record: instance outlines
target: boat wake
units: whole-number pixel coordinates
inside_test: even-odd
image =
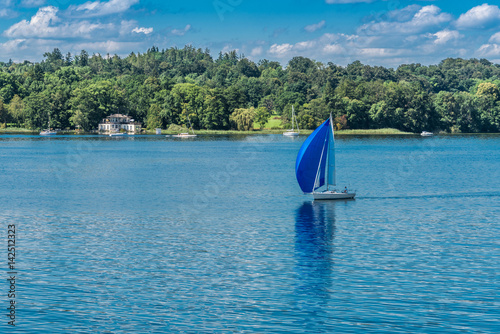
[[[365,199],[402,199],[435,198],[457,198],[480,197],[500,197],[500,192],[496,191],[483,191],[481,192],[470,192],[452,193],[430,194],[409,195],[381,196],[359,196],[356,198],[360,200]]]

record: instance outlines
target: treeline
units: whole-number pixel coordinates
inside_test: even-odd
[[[195,129],[252,129],[254,121],[264,125],[273,113],[281,115],[285,126],[289,124],[292,104],[295,108],[301,128],[316,128],[332,111],[338,128],[367,129],[388,127],[413,132],[442,130],[452,132],[500,132],[500,66],[483,59],[445,59],[439,65],[423,66],[419,64],[401,65],[396,69],[364,65],[357,60],[345,67],[331,63],[325,64],[302,57],[294,57],[285,68],[279,63],[265,59],[255,63],[235,52],[221,53],[215,60],[208,51],[187,46],[181,49],[173,48],[163,50],[153,47],[142,54],[132,53],[124,58],[114,55],[89,54],[83,50],[79,55],[64,54],[58,49],[44,54],[44,60],[39,63],[0,62],[0,124],[37,129],[46,127],[49,117],[53,128],[80,128],[92,131],[103,117],[115,113],[128,114],[151,129],[158,127],[167,128],[173,124],[186,124],[188,116]]]

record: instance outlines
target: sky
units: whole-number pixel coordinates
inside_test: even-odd
[[[132,52],[142,53],[152,46],[162,49],[187,45],[210,50],[215,58],[219,53],[233,50],[256,62],[263,58],[278,61],[285,65],[294,56],[303,56],[325,63],[331,62],[344,66],[357,60],[365,64],[392,67],[407,63],[436,64],[447,57],[484,58],[500,64],[500,7],[495,3],[449,0],[422,1],[382,0],[188,0],[181,1],[165,0],[114,0],[80,1],[58,0],[0,0],[0,61],[42,61],[44,53],[58,48],[64,53],[78,54],[84,49],[90,54],[95,53],[126,56]]]

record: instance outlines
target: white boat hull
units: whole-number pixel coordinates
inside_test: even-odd
[[[108,135],[111,136],[113,137],[116,136],[127,136],[127,133],[112,133]]]
[[[421,136],[425,136],[423,137],[428,136],[433,136],[433,133],[431,132],[423,131],[421,134]]]
[[[58,133],[54,131],[43,131],[39,133],[41,134],[40,135],[46,136],[49,135],[55,135]]]
[[[197,137],[197,135],[173,135],[170,137],[177,138],[190,138]]]
[[[298,132],[288,131],[289,132],[284,132],[283,135],[286,136],[298,136],[299,134]]]
[[[355,193],[348,193],[329,191],[326,191],[322,192],[312,192],[314,200],[331,200],[348,199],[352,199],[355,197]]]

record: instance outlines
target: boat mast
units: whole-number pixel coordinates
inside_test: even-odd
[[[188,115],[188,119],[192,133],[194,134],[194,129],[192,128],[192,124],[191,124],[189,116]]]
[[[336,172],[335,168],[334,143],[334,130],[332,114],[330,112],[331,137],[331,142],[329,146],[328,158],[327,165],[328,166],[327,170],[331,169],[329,168],[332,164],[330,164],[330,159],[332,159],[333,167],[333,170],[331,171],[332,175],[332,180],[333,184],[331,185],[335,186],[336,184]],[[328,186],[328,178],[327,180],[327,188]],[[332,153],[334,154],[329,154]]]
[[[315,189],[315,188],[319,183],[319,182],[321,175],[320,176],[321,170],[321,165],[323,157],[324,152],[325,150],[325,146],[327,142],[328,138],[325,138],[321,154],[319,161],[318,167],[315,180],[315,184],[314,182],[312,193],[314,193]],[[326,173],[328,170],[328,165],[326,165]],[[325,177],[327,177],[327,174],[325,174]],[[327,158],[326,156],[325,158]],[[328,152],[327,153],[328,155]],[[327,183],[327,180],[326,181]]]
[[[294,117],[295,119],[294,114],[294,107],[292,104],[292,128],[291,130],[293,133],[294,129]]]
[[[295,120],[297,127],[297,132],[300,133],[300,131],[297,119],[295,116]]]

